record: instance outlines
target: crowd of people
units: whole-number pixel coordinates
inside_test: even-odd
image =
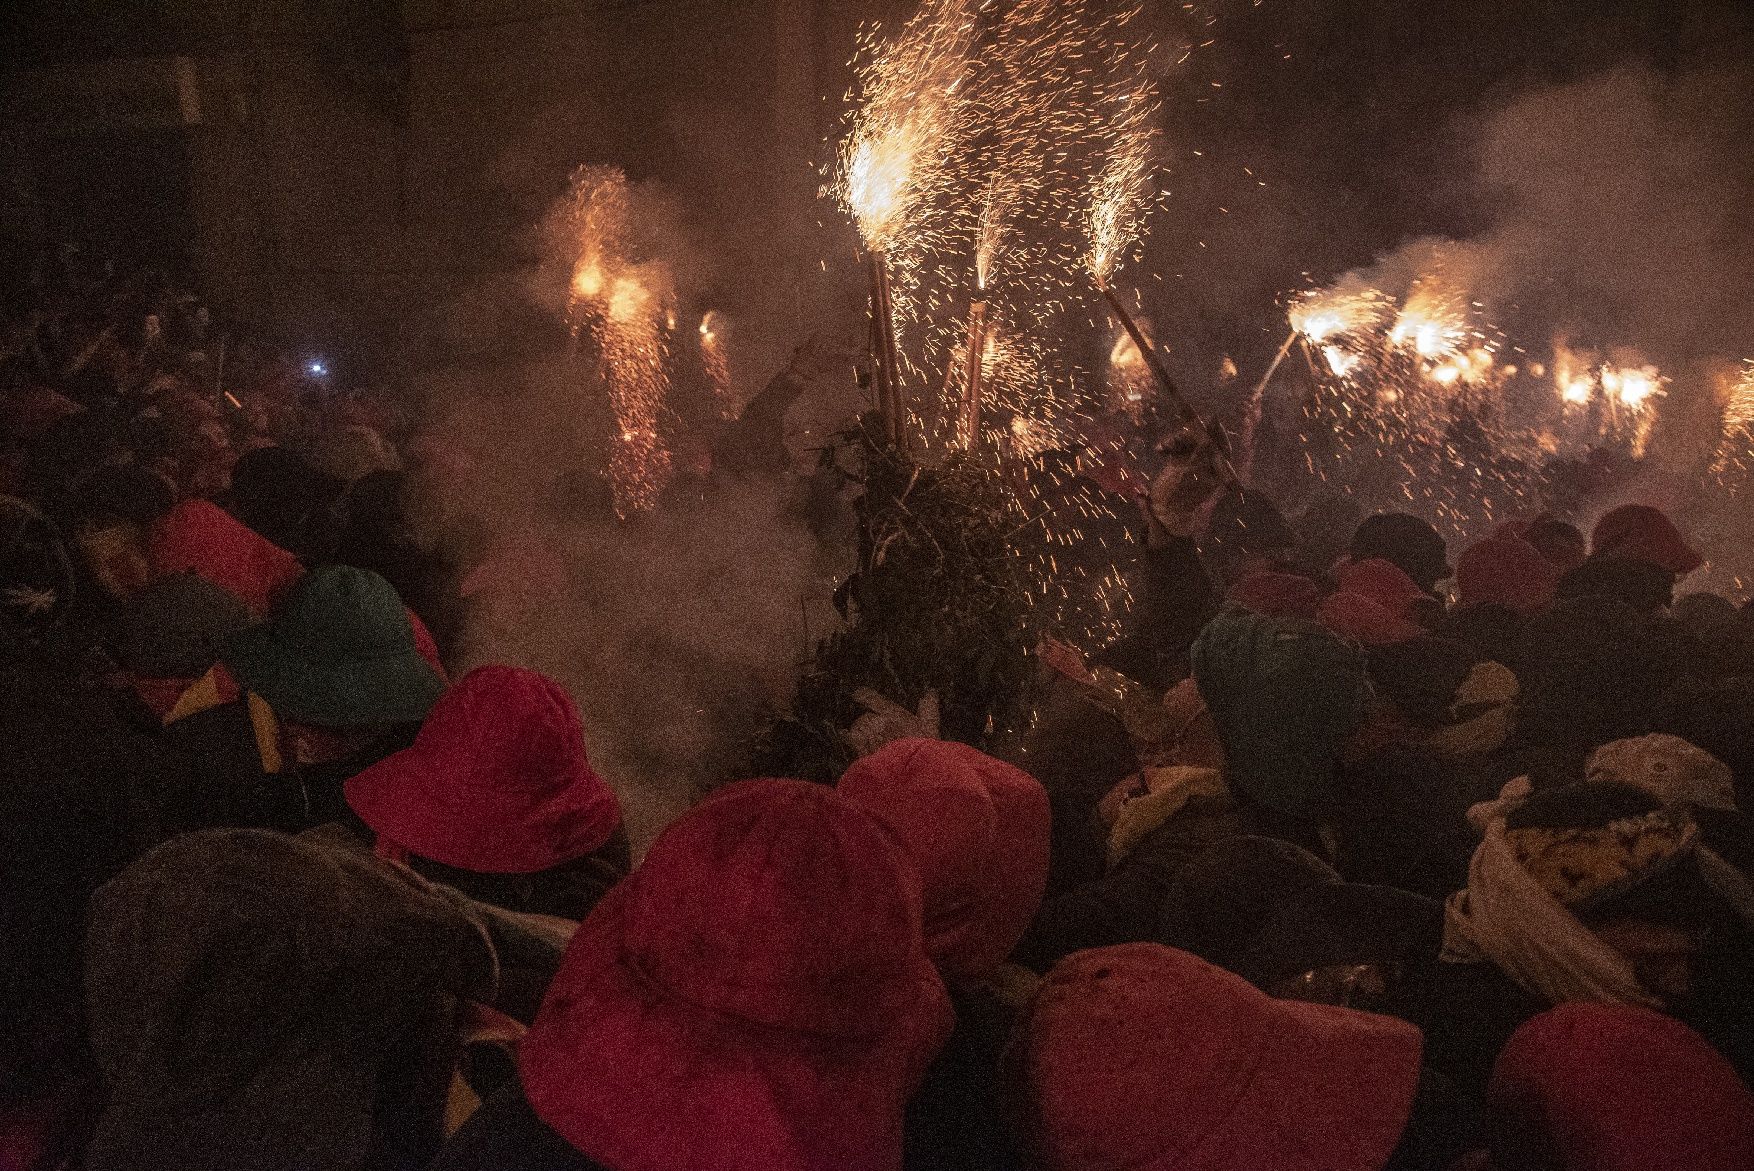
[[[1172,445],[1142,498],[1138,602],[1125,637],[1091,654],[1044,641],[1040,719],[1007,760],[938,737],[929,702],[848,729],[860,757],[834,784],[744,778],[704,794],[634,861],[614,784],[593,769],[572,697],[553,678],[496,663],[450,677],[467,573],[430,547],[408,515],[413,444],[404,419],[279,355],[231,341],[164,278],[61,265],[40,271],[6,327],[0,395],[0,722],[6,990],[0,1033],[0,1170],[816,1171],[917,1169],[1439,1171],[1737,1171],[1754,1157],[1754,736],[1754,612],[1683,586],[1702,559],[1669,516],[1632,503],[1580,526],[1551,515],[1509,521],[1455,554],[1423,519],[1380,513],[1334,536],[1288,522],[1268,498],[1227,483],[1207,436]]]

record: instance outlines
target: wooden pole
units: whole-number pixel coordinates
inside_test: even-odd
[[[1134,343],[1163,393],[1176,408],[1183,424],[1197,429],[1210,436],[1220,446],[1218,470],[1229,486],[1240,487],[1241,482],[1226,450],[1222,432],[1215,432],[1185,398],[1146,337],[1108,286],[1100,281],[1097,286],[1126,332]]]
[[[1245,480],[1251,477],[1254,456],[1255,436],[1262,416],[1264,396],[1269,384],[1299,336],[1299,332],[1293,329],[1279,348],[1266,371],[1252,390],[1246,402],[1240,442],[1241,456],[1237,469],[1239,476]]]
[[[893,325],[893,306],[885,258],[880,250],[873,249],[870,254],[870,273],[872,296],[874,380],[877,388],[879,411],[883,419],[886,438],[897,447],[901,446],[903,433],[902,405],[899,381],[899,361]]]
[[[959,423],[959,435],[962,448],[966,451],[972,451],[978,446],[983,374],[986,302],[978,300],[971,303],[969,315],[965,381]]]

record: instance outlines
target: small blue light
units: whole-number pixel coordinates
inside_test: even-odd
[[[309,362],[307,367],[308,371],[311,375],[320,377],[326,375],[327,369],[325,363],[319,360],[314,360]]]

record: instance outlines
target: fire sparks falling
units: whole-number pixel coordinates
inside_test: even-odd
[[[1740,376],[1730,387],[1726,397],[1723,415],[1723,435],[1726,440],[1735,439],[1754,426],[1754,358],[1744,362]]]
[[[1093,184],[1086,222],[1090,244],[1086,260],[1097,287],[1106,287],[1117,265],[1138,242],[1152,198],[1151,181],[1157,107],[1155,88],[1144,83],[1115,99],[1121,105],[1110,132],[1112,139],[1104,166]]]
[[[735,418],[738,406],[733,400],[730,364],[724,336],[724,323],[722,315],[710,309],[703,317],[698,328],[699,343],[702,368],[712,389],[719,415],[723,419]]]
[[[1033,356],[1043,377],[984,386],[982,399],[1003,414],[1052,415],[1051,404],[997,397],[1026,391],[1038,399],[1072,394],[1083,359],[1075,338],[1089,329],[1087,269],[1108,273],[1136,246],[1154,198],[1158,102],[1139,0],[924,0],[914,16],[900,27],[867,29],[855,65],[861,83],[830,190],[856,223],[866,247],[883,255],[891,289],[898,363],[927,434],[948,435],[954,410],[935,411],[924,392],[967,381],[951,367],[967,360],[966,323],[974,301],[986,301],[1012,343]]]
[[[953,180],[953,151],[946,149],[957,134],[960,110],[958,94],[966,79],[976,23],[971,0],[928,0],[893,40],[868,55],[859,71],[863,100],[854,128],[843,143],[838,197],[856,221],[866,246],[887,252],[915,222],[916,207],[944,193]]]
[[[652,508],[670,475],[670,457],[659,435],[658,418],[670,387],[665,323],[672,310],[668,267],[654,261],[636,265],[629,257],[630,209],[627,182],[619,167],[583,166],[573,173],[568,222],[577,246],[567,314],[575,338],[588,333],[596,343],[599,374],[607,390],[616,426],[607,470],[618,514],[623,517]]]

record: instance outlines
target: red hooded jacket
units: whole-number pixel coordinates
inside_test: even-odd
[[[882,822],[918,869],[922,886],[926,950],[948,980],[978,979],[999,966],[1009,956],[1039,907],[1049,873],[1049,798],[1040,783],[1021,770],[961,743],[903,738],[854,763],[839,781],[838,793]]]
[[[1508,1171],[1531,1166],[1577,1171],[1743,1171],[1754,1166],[1754,1098],[1730,1064],[1696,1033],[1666,1015],[1635,1006],[1572,1002],[1540,1014],[1521,1026],[1498,1057],[1488,1093],[1493,1166]]]
[[[351,808],[386,842],[445,865],[481,873],[520,874],[539,872],[585,856],[605,845],[623,820],[617,795],[589,765],[577,711],[563,687],[544,675],[520,668],[490,664],[473,670],[437,700],[411,747],[390,756],[349,779],[344,789]]]
[[[190,571],[239,597],[257,620],[266,617],[305,571],[296,558],[290,553],[257,534],[210,501],[197,498],[182,501],[152,525],[148,541],[148,560],[155,577]]]
[[[1591,557],[1639,561],[1654,565],[1678,576],[1690,573],[1704,564],[1703,558],[1691,547],[1673,523],[1661,510],[1648,505],[1628,504],[1615,509],[1604,515],[1593,528],[1591,543]]]
[[[601,901],[576,933],[520,1053],[520,1080],[536,1115],[588,1158],[621,1171],[900,1171],[904,1105],[952,1027],[948,997],[922,946],[919,891],[912,869],[877,822],[827,788],[803,782],[764,780],[729,785],[673,823],[655,841],[640,867]]]
[[[1379,1171],[1398,1144],[1409,1118],[1420,1069],[1422,1037],[1411,1024],[1350,1009],[1270,998],[1237,976],[1176,949],[1142,943],[1090,949],[1065,958],[1047,977],[1019,1030],[1028,1138],[1039,1167],[1056,1171]]]
[[[1472,545],[1461,554],[1456,566],[1457,600],[1461,607],[1492,602],[1526,616],[1541,611],[1552,602],[1561,574],[1559,568],[1524,538],[1509,532],[1501,532]]]

